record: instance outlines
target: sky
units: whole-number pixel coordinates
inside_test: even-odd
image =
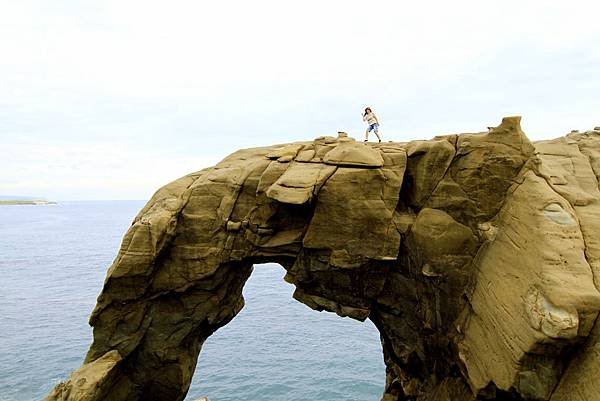
[[[384,140],[405,141],[449,133],[478,132],[499,124],[502,116],[521,115],[524,132],[533,140],[556,138],[574,129],[588,130],[600,124],[600,3],[596,1],[397,1],[311,0],[195,1],[107,0],[0,0],[0,195],[37,196],[57,200],[148,199],[157,188],[181,176],[214,164],[236,149],[305,140],[344,131],[361,140],[365,134],[361,111],[370,105],[380,119]]]

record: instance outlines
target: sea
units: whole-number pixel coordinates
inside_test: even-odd
[[[0,401],[31,401],[43,399],[52,388],[80,365],[93,337],[88,319],[100,290],[108,267],[116,255],[122,237],[144,201],[90,201],[86,202],[60,202],[55,205],[25,206],[0,206]],[[204,344],[186,401],[207,397],[213,401],[377,401],[381,398],[385,381],[385,370],[378,331],[370,321],[361,322],[326,312],[315,311],[292,299],[293,286],[284,282],[284,269],[276,264],[256,265],[244,289],[246,306],[230,323],[213,334]]]

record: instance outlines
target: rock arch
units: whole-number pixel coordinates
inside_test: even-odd
[[[236,151],[214,167],[183,177],[160,189],[136,217],[108,274],[89,323],[94,327],[94,339],[82,367],[55,388],[46,400],[182,400],[186,394],[203,341],[218,328],[228,323],[243,307],[242,288],[255,263],[277,262],[287,270],[285,280],[295,285],[294,298],[312,308],[362,320],[371,319],[379,330],[388,374],[383,400],[469,400],[482,399],[591,400],[600,395],[599,384],[578,373],[582,366],[600,366],[600,359],[587,349],[595,349],[600,329],[594,326],[600,307],[599,283],[600,265],[600,194],[598,188],[600,144],[597,133],[573,134],[561,139],[531,144],[521,130],[519,117],[509,117],[487,133],[452,135],[405,143],[362,144],[342,135],[286,145]],[[568,398],[572,388],[578,388],[580,398]],[[571,354],[580,363],[569,365]]]

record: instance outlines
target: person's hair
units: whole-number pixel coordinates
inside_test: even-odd
[[[368,112],[372,112],[371,108],[370,107],[366,107],[364,113],[364,115],[368,114]]]

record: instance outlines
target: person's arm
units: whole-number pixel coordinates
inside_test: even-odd
[[[362,115],[363,122],[364,120],[365,122],[367,118],[367,114],[366,113]]]
[[[373,115],[377,124],[379,124],[379,121],[377,116],[373,113]]]

